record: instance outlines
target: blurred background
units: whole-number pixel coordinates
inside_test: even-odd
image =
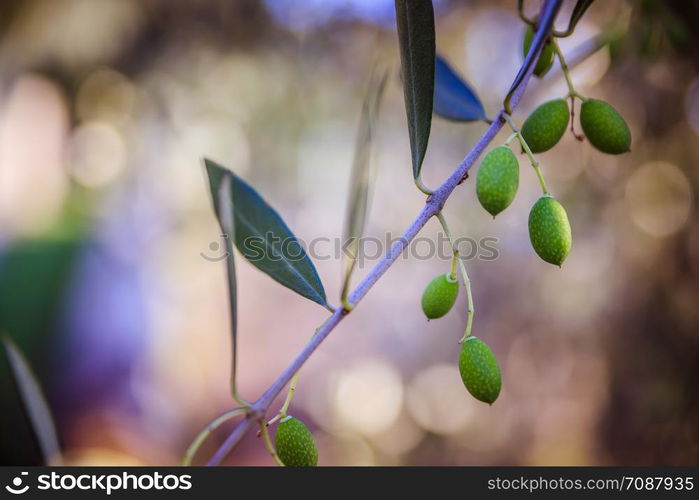
[[[24,350],[47,392],[69,464],[176,464],[196,433],[215,416],[233,406],[229,396],[229,342],[225,268],[201,159],[205,155],[231,168],[258,189],[302,240],[341,237],[356,129],[367,77],[376,62],[392,67],[374,145],[376,178],[367,236],[400,235],[425,200],[413,186],[392,0],[99,0],[1,0],[0,5],[0,329]],[[580,93],[610,101],[627,119],[633,134],[632,153],[607,157],[567,134],[555,149],[539,156],[550,189],[567,208],[574,233],[574,247],[562,270],[542,262],[530,248],[526,219],[539,190],[533,170],[521,156],[521,187],[513,206],[494,221],[476,202],[473,176],[457,189],[444,210],[456,235],[497,238],[498,259],[468,261],[476,308],[474,334],[490,343],[503,370],[503,392],[492,408],[469,397],[457,372],[458,345],[467,318],[464,293],[448,317],[427,324],[418,305],[424,285],[451,265],[446,259],[401,258],[304,367],[290,413],[306,422],[318,439],[321,465],[698,464],[699,456],[699,215],[695,201],[699,179],[699,7],[695,2],[627,1],[595,3],[562,48],[577,57],[572,75]],[[328,312],[280,286],[238,257],[240,385],[243,396],[255,400],[289,363]],[[490,115],[495,114],[521,62],[522,26],[513,0],[435,1],[438,49],[475,88]],[[0,461],[4,464],[36,464],[39,458],[4,359],[0,363]],[[486,125],[450,123],[435,117],[423,174],[426,185],[437,186],[472,147]],[[541,102],[567,93],[558,64],[543,80],[533,80],[515,118],[520,122]],[[273,465],[263,445],[253,432],[229,458],[228,464]],[[326,245],[325,257],[314,259],[332,303],[338,303],[341,264]],[[209,457],[232,426],[225,426],[203,447],[197,463]],[[613,43],[590,52],[591,39],[614,32]],[[566,0],[556,26],[564,28],[574,3]],[[422,235],[436,238],[439,224],[430,221]],[[355,284],[375,261],[368,258],[355,274]],[[526,10],[533,15],[541,3],[530,0]]]

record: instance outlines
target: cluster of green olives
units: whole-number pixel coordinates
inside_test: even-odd
[[[572,247],[572,232],[566,211],[562,204],[551,195],[540,178],[544,194],[532,205],[528,220],[530,242],[537,255],[546,262],[561,267]],[[476,181],[476,191],[478,199],[483,208],[494,217],[511,205],[519,186],[519,161],[509,145],[505,144],[495,148],[486,154],[480,164]],[[590,144],[601,152],[615,155],[630,151],[631,139],[630,131],[622,116],[609,104],[604,101],[580,96],[572,88],[569,97],[581,98],[580,125]],[[491,404],[497,399],[501,388],[501,374],[496,358],[488,345],[477,337],[470,335],[462,340],[459,364],[461,378],[468,391],[478,400]],[[532,112],[516,135],[527,148],[534,167],[540,175],[539,166],[532,155],[550,150],[559,142],[569,125],[572,113],[564,97],[543,103]],[[429,283],[422,296],[422,309],[428,320],[442,317],[448,313],[456,301],[459,287],[454,272],[437,276]],[[553,63],[556,51],[549,40],[544,46],[534,69],[534,74],[540,78],[549,71]],[[525,32],[522,46],[525,57],[531,45],[534,34],[531,25]]]
[[[546,191],[531,208],[528,224],[531,244],[537,254],[546,262],[561,266],[572,248],[572,234],[565,208]],[[508,146],[500,146],[489,152],[482,161],[478,173],[476,187],[478,199],[485,210],[495,217],[512,203],[519,185],[519,168],[517,158]],[[576,93],[569,96],[581,98],[580,126],[591,145],[603,153],[616,155],[630,151],[631,139],[630,130],[622,116],[609,104],[601,100],[583,97]],[[541,153],[552,149],[560,140],[568,127],[572,111],[563,97],[545,102],[537,107],[523,123],[520,137],[526,144],[532,154]],[[551,42],[546,42],[534,70],[534,75],[543,76],[553,64],[554,52]],[[530,25],[525,32],[523,42],[524,55],[528,52],[534,32]]]
[[[571,230],[565,208],[546,191],[532,207],[529,216],[529,231],[531,243],[537,254],[546,262],[560,266],[569,254],[572,244]],[[482,207],[494,217],[508,207],[515,197],[519,183],[519,167],[517,158],[508,146],[499,146],[488,153],[480,164],[476,184],[477,195]],[[614,108],[604,101],[589,98],[583,100],[581,107],[580,124],[589,142],[600,151],[610,154],[621,154],[630,150],[631,136],[626,122]],[[541,153],[549,150],[557,144],[567,129],[571,113],[565,99],[555,99],[542,104],[531,113],[522,126],[521,135],[532,153]]]
[[[630,131],[622,116],[609,104],[601,100],[586,97],[582,102],[580,113],[580,124],[584,133],[588,140],[595,148],[604,153],[616,155],[630,151],[631,137]],[[537,107],[526,120],[522,128],[522,134],[533,153],[540,153],[550,150],[557,144],[564,134],[569,123],[570,113],[567,102],[563,99],[559,98],[544,103]]]
[[[469,336],[462,342],[459,360],[459,369],[463,383],[471,395],[480,401],[491,404],[497,399],[501,388],[501,375],[497,361],[492,351],[486,343],[474,336]],[[423,293],[421,303],[422,309],[428,320],[440,318],[446,315],[450,311],[457,299],[459,287],[455,274],[449,273],[437,276],[428,284]]]

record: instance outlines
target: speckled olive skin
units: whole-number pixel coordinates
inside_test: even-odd
[[[291,416],[287,416],[281,420],[277,428],[275,436],[275,446],[277,454],[285,466],[294,467],[303,467],[316,466],[318,459],[318,453],[315,441],[311,433],[305,425],[299,420]]]
[[[482,206],[494,217],[508,207],[512,202],[516,194],[519,184],[519,165],[516,157],[508,146],[500,146],[489,152],[481,162],[477,175],[476,188],[478,198]]]
[[[463,342],[459,359],[459,369],[463,383],[471,395],[478,400],[492,405],[498,397],[501,389],[501,373],[496,358],[488,345],[472,335]]]
[[[447,314],[454,304],[458,295],[458,283],[456,278],[451,278],[448,273],[436,277],[429,283],[423,293],[421,301],[422,308],[424,313],[428,319],[437,319]]]
[[[529,230],[530,240],[535,251],[544,261],[556,265],[561,266],[568,255],[572,245],[572,233],[565,209],[557,200],[550,196],[544,194],[532,207],[529,217]]]
[[[522,135],[533,153],[539,153],[547,151],[555,146],[564,134],[568,125],[570,115],[568,105],[564,99],[555,99],[542,104],[531,113],[524,123],[521,130]]]
[[[554,49],[550,43],[546,43],[543,47],[540,55],[534,70],[534,74],[538,77],[543,77],[552,67],[554,59]],[[528,26],[524,34],[522,47],[524,58],[528,54],[533,38],[534,32],[531,26]]]
[[[621,154],[630,151],[631,135],[628,126],[622,116],[610,105],[603,101],[595,99],[586,99],[581,106],[580,120],[581,126],[589,142],[597,149],[608,154]]]

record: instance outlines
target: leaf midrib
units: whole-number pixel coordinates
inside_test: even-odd
[[[270,248],[274,254],[282,257],[281,261],[285,264],[285,266],[289,269],[304,283],[313,291],[318,298],[322,299],[322,296],[310,282],[286,259],[281,251],[276,249],[274,245],[257,230],[255,225],[240,211],[236,211],[235,214],[246,227],[255,235],[262,239],[265,243],[266,248]],[[304,251],[304,259],[307,257]]]
[[[418,142],[417,123],[418,123],[414,79],[415,74],[414,70],[412,57],[410,57],[407,65],[410,75],[410,81],[411,107],[413,110],[412,116],[413,128],[413,137],[417,151],[417,158],[413,158],[413,171],[415,177],[417,177],[421,168],[420,161],[420,146]],[[412,55],[413,51],[411,20],[410,10],[406,3],[407,36],[408,56]]]

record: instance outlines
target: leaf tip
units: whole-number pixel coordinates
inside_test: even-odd
[[[0,339],[4,347],[5,351],[5,355],[8,356],[13,355],[18,352],[16,345],[9,335],[5,333],[0,334]]]

